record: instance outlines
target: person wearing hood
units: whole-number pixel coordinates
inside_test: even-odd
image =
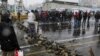
[[[34,21],[36,20],[36,17],[33,10],[32,10],[30,11],[29,11],[27,20],[25,20],[23,25],[28,28],[30,24],[34,24],[35,26],[35,31],[37,34],[38,22]]]
[[[2,56],[15,56],[15,53],[16,49],[19,50],[20,50],[20,49],[17,39],[14,29],[13,24],[9,22],[11,22],[10,18],[9,20],[9,16],[8,12],[3,13],[5,14],[2,13],[2,16],[0,22],[1,20],[0,25],[0,43],[2,52]]]

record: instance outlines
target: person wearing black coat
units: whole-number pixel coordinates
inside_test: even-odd
[[[98,10],[95,14],[95,22],[98,23],[98,21],[100,18],[100,12]]]
[[[16,49],[19,50],[20,50],[20,48],[18,44],[17,37],[16,39],[16,34],[15,34],[13,26],[10,25],[4,22],[3,22],[1,23],[0,24],[0,41],[1,49],[3,53],[2,56],[14,56],[15,55],[14,52]]]
[[[8,10],[5,14],[5,12],[2,12],[1,16],[1,20],[2,22],[11,23],[10,14],[10,12]]]
[[[19,10],[17,13],[17,17],[20,22],[20,20],[21,14]]]
[[[15,33],[14,28],[12,24],[10,19],[9,18],[9,14],[5,13],[4,14],[3,13],[1,17],[0,28],[0,43],[2,52],[2,56],[15,56],[15,52],[16,48],[18,50],[20,50],[20,48],[18,44],[17,38]]]
[[[82,16],[82,11],[79,11],[79,20],[78,18],[79,24],[78,22],[80,28],[81,25],[81,22],[82,18],[83,14]]]
[[[83,12],[83,22],[82,26],[85,27],[86,20],[87,18],[87,12]]]

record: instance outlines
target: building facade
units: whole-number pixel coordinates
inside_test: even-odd
[[[100,7],[100,0],[80,0],[79,5],[82,6],[95,7]]]

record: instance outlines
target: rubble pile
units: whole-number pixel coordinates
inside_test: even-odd
[[[27,33],[27,35],[26,39],[28,40],[28,44],[33,45],[37,47],[39,46],[40,48],[40,46],[45,48],[47,50],[51,50],[47,52],[50,53],[54,53],[55,55],[56,56],[79,56],[76,52],[75,50],[71,50],[66,47],[67,46],[59,43],[54,42],[56,41],[51,41],[47,39],[48,38],[44,36],[40,34],[40,36],[37,32],[35,35],[31,35],[29,34],[30,32],[29,31],[30,29],[22,25],[22,23],[17,23],[17,27],[21,30]],[[32,34],[32,33],[31,32],[31,34]]]

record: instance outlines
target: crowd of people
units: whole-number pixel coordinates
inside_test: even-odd
[[[46,22],[58,22],[69,21],[70,22],[73,18],[75,20],[75,24],[79,24],[83,19],[83,23],[86,23],[86,21],[89,22],[90,18],[93,17],[94,17],[96,22],[98,22],[98,20],[100,17],[100,11],[95,11],[97,12],[93,11],[84,11],[80,10],[75,12],[74,10],[74,12],[70,10],[56,11],[58,10],[48,11],[40,11],[34,10],[34,15],[35,13],[36,19],[37,21]]]
[[[69,24],[70,25],[74,19],[74,23],[73,21],[74,25],[74,30],[75,28],[74,33],[76,33],[72,35],[76,35],[80,33],[80,27],[82,27],[82,33],[85,34],[85,27],[86,25],[88,29],[90,26],[90,19],[96,20],[95,21],[95,28],[98,28],[100,16],[100,11],[95,11],[97,12],[93,11],[83,11],[81,10],[74,12],[70,10],[56,11],[58,10],[48,11],[39,11],[39,12],[37,10],[33,11],[33,12],[36,18],[35,20],[39,22],[47,23],[50,22],[52,23],[57,22],[68,22]]]
[[[34,21],[46,23],[52,22],[50,23],[61,22],[68,22],[69,24],[74,23],[74,29],[80,29],[81,25],[84,30],[86,25],[88,29],[90,26],[90,19],[95,19],[95,26],[97,26],[99,22],[100,16],[100,11],[95,11],[97,12],[93,11],[87,11],[89,10],[85,11],[80,10],[76,11],[68,10],[56,11],[58,10],[44,11],[43,10],[41,11],[34,10],[30,11],[28,14],[27,12],[28,16],[28,21]],[[74,21],[74,22],[71,21],[75,20]]]
[[[71,25],[71,23],[74,18],[74,28],[75,28],[74,32],[75,34],[73,35],[77,35],[77,33],[81,32],[79,31],[82,24],[83,32],[84,34],[85,27],[87,22],[87,27],[89,27],[89,22],[92,16],[95,20],[95,25],[96,27],[94,28],[98,27],[99,24],[100,26],[99,22],[100,16],[100,11],[94,12],[95,11],[91,11],[89,12],[80,10],[76,12],[74,12],[70,10],[56,11],[58,10],[48,11],[43,11],[31,10],[28,14],[28,19],[24,22],[28,23],[32,23],[36,24],[36,28],[35,28],[37,31],[37,22],[45,22],[43,23],[48,22],[53,22],[51,23],[58,22],[69,22]],[[3,56],[8,56],[6,55],[10,56],[14,56],[14,51],[17,47],[18,51],[20,48],[17,41],[15,31],[14,33],[14,29],[12,25],[8,25],[10,24],[8,23],[13,24],[11,19],[10,16],[11,15],[9,11],[5,12],[7,13],[4,12],[0,13],[0,20],[1,18],[0,22],[1,20],[0,27],[0,36],[3,38],[0,38],[0,40],[1,48],[3,52]],[[17,14],[19,14],[18,17],[20,17],[20,12]],[[9,33],[9,34],[5,32],[6,31],[10,32]],[[7,53],[9,50],[10,52],[7,54]],[[5,45],[6,44],[8,45]],[[13,48],[10,48],[11,47]]]
[[[38,21],[43,22],[60,22],[68,20],[70,20],[70,17],[71,19],[73,15],[72,11],[66,11],[68,10],[63,11],[59,11],[55,10],[51,11],[39,11],[39,13],[36,9],[35,11],[36,17]]]
[[[90,17],[93,16],[93,12],[91,11],[89,12],[85,11],[85,12],[81,10],[76,12],[74,12],[70,10],[56,11],[58,10],[50,11],[39,11],[39,13],[36,9],[34,12],[36,16],[36,20],[38,21],[45,22],[60,22],[67,21],[71,21],[73,18],[77,21],[79,21],[83,19],[84,23],[87,19],[89,22]],[[78,23],[80,22],[76,22]],[[97,13],[96,12],[96,14],[97,14]]]
[[[46,11],[40,10],[42,11],[35,10],[29,11],[26,13],[29,17],[29,14],[32,14],[33,12],[33,17],[34,19],[32,20],[36,20],[36,21],[45,23],[45,22],[49,23],[47,22],[53,22],[51,23],[56,22],[63,22],[67,21],[71,22],[72,19],[74,19],[76,25],[77,23],[78,26],[81,26],[79,25],[78,24],[82,23],[81,22],[85,25],[86,21],[87,21],[88,23],[92,16],[93,17],[94,17],[96,22],[98,22],[98,21],[100,17],[100,11],[95,11],[97,12],[93,11],[87,11],[89,10],[85,11],[79,10],[75,11],[65,9],[67,10],[65,10],[60,11],[56,10]],[[19,11],[18,13],[18,18],[20,18],[20,14],[21,15]],[[82,22],[82,21],[83,21],[84,22]]]
[[[75,22],[74,21],[75,27],[79,27],[82,20],[83,20],[83,24],[85,25],[87,19],[87,23],[88,21],[89,23],[90,17],[95,16],[95,17],[98,22],[97,17],[99,17],[95,15],[99,15],[97,11],[95,14],[94,16],[94,14],[91,10],[90,12],[84,11],[86,12],[79,10],[81,11],[75,12],[74,12],[70,10],[56,11],[58,10],[50,11],[42,11],[40,12],[39,10],[39,13],[36,9],[34,12],[34,13],[36,17],[36,20],[40,22],[45,22],[43,23],[48,22],[53,22],[51,23],[56,22],[63,22],[67,21],[71,22],[73,18]]]

